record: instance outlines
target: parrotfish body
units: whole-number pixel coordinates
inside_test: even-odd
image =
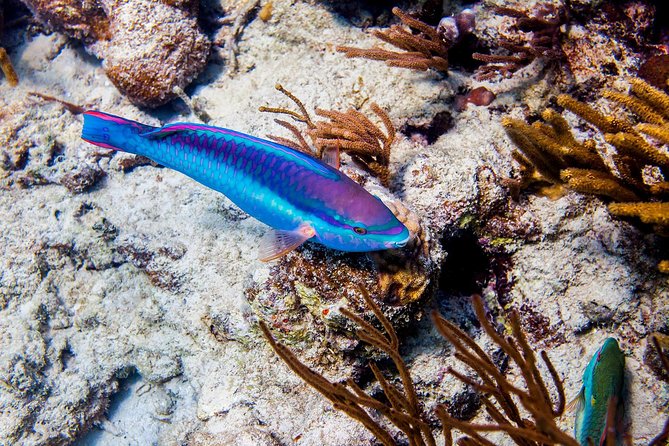
[[[623,399],[623,389],[625,358],[619,347],[618,342],[613,338],[607,338],[601,347],[593,357],[584,371],[583,376],[583,384],[576,401],[575,437],[582,446],[589,445],[589,437],[594,445],[606,445],[606,432],[616,430],[616,445],[621,441],[620,433],[616,425],[619,425],[622,419]],[[614,426],[607,425],[607,420],[614,420]],[[608,410],[613,410],[617,412],[610,417]]]
[[[222,193],[247,213],[276,230],[261,249],[260,259],[267,260],[276,258],[310,239],[337,250],[361,252],[403,247],[410,238],[409,231],[380,200],[338,170],[310,156],[278,144],[227,129],[191,123],[176,123],[157,128],[97,111],[89,111],[84,114],[83,139],[95,145],[145,156],[160,164],[178,171],[209,187]]]

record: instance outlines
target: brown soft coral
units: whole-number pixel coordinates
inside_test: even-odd
[[[423,71],[431,69],[447,74],[448,70],[448,52],[449,46],[439,34],[435,28],[415,18],[396,7],[392,11],[401,21],[403,25],[393,25],[387,30],[375,30],[371,33],[379,39],[396,47],[402,51],[392,51],[377,47],[365,49],[343,46],[336,47],[338,51],[345,53],[346,57],[360,57],[375,60],[381,60],[392,66]]]
[[[508,54],[489,54],[473,53],[473,58],[486,64],[478,68],[475,76],[479,80],[489,80],[499,75],[503,77],[510,77],[514,73],[539,58],[547,60],[557,60],[564,57],[560,46],[561,28],[567,21],[567,14],[565,8],[545,3],[539,3],[530,11],[507,7],[497,7],[493,9],[497,14],[515,19],[512,29],[514,31],[513,36],[502,36],[497,43],[500,49]]]
[[[23,0],[33,11],[38,18],[56,30],[75,38],[83,40],[89,52],[103,59],[103,65],[110,79],[133,103],[141,106],[154,107],[164,104],[176,96],[175,89],[183,88],[191,82],[205,66],[210,48],[210,43],[197,24],[197,1],[188,0],[155,2],[148,0],[121,1],[117,0],[96,0],[88,2],[69,0]]]
[[[275,120],[278,124],[291,131],[296,140],[270,135],[270,139],[299,151],[321,158],[327,155],[338,160],[340,152],[347,153],[353,161],[378,178],[384,186],[388,187],[390,183],[390,172],[389,167],[391,146],[395,139],[396,131],[386,112],[373,102],[370,107],[383,124],[385,132],[363,114],[353,109],[342,112],[331,110],[316,109],[315,114],[328,119],[314,122],[301,101],[278,83],[276,88],[294,102],[299,111],[276,107],[260,107],[259,111],[288,115],[295,121],[304,123],[307,127],[304,133],[289,121]],[[311,146],[307,141],[305,136],[311,140]]]

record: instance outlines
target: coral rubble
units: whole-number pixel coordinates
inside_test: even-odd
[[[203,69],[208,58],[210,43],[197,24],[197,2],[191,1],[182,2],[135,0],[129,2],[114,0],[98,0],[90,2],[39,0],[24,0],[39,20],[56,30],[83,41],[88,51],[103,60],[103,67],[113,84],[134,103],[141,106],[154,107],[161,105],[175,97],[174,87],[182,88],[189,84]]]
[[[642,222],[651,226],[656,233],[663,235],[669,234],[669,204],[666,200],[669,188],[669,156],[666,151],[666,146],[669,142],[669,95],[636,78],[631,78],[629,94],[606,90],[601,94],[608,100],[621,106],[636,116],[637,123],[621,115],[611,116],[603,114],[590,105],[566,95],[559,95],[557,103],[594,126],[601,133],[604,140],[616,150],[609,160],[594,138],[581,142],[574,137],[566,120],[556,111],[547,108],[542,114],[543,122],[537,122],[531,125],[519,120],[506,118],[503,122],[509,136],[520,150],[514,152],[514,158],[521,164],[521,186],[526,187],[539,181],[561,185],[581,193],[597,195],[615,201],[607,206],[612,214],[620,217],[637,218]],[[669,262],[663,260],[658,267],[663,271],[669,273]]]

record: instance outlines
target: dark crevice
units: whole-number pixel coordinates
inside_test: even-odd
[[[454,125],[454,120],[452,114],[448,111],[443,110],[435,114],[429,122],[420,124],[415,124],[411,122],[407,122],[399,131],[411,139],[424,139],[428,145],[435,143],[440,136],[448,132]]]
[[[465,295],[480,294],[492,276],[491,271],[491,260],[482,247],[473,231],[467,230],[459,230],[442,240],[443,249],[448,253],[442,266],[439,281],[439,289],[446,294],[460,296]]]

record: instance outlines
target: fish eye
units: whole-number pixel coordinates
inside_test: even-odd
[[[353,227],[354,232],[359,235],[364,235],[368,232],[367,231],[365,228],[361,227]]]

